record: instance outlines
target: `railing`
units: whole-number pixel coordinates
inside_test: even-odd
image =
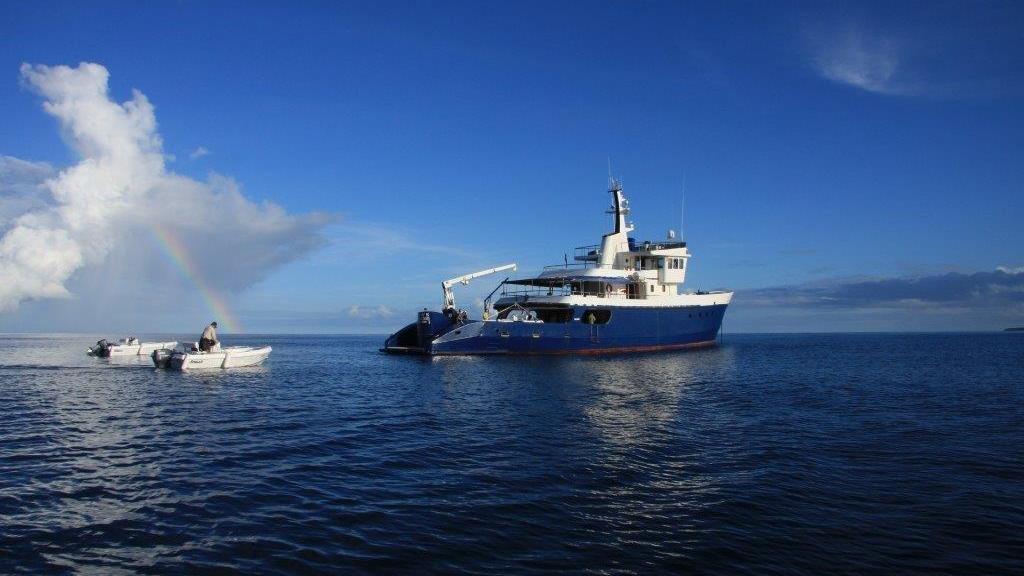
[[[551,265],[544,266],[542,270],[546,271],[559,269],[570,270],[578,270],[594,268],[598,268],[600,267],[597,263],[587,262],[581,263],[570,263]]]
[[[630,248],[630,251],[636,252],[640,251],[661,250],[686,247],[686,242],[682,241],[668,241],[654,242],[646,241],[642,243],[636,244]]]
[[[529,286],[520,288],[503,289],[501,293],[501,298],[510,297],[518,298],[562,296],[593,296],[602,298],[625,299],[636,299],[638,295],[631,295],[627,292],[623,292],[615,291],[609,292],[603,289],[596,289],[586,290],[578,287],[572,288],[566,286],[540,287]]]
[[[601,245],[591,245],[589,246],[583,246],[574,248],[574,261],[587,262],[597,261],[600,259],[601,251]]]
[[[588,245],[574,248],[573,263],[567,261],[562,264],[544,266],[544,270],[567,269],[577,269],[600,268],[599,262],[601,257],[601,245]],[[655,242],[647,241],[639,243],[633,242],[622,242],[616,245],[614,249],[617,253],[632,253],[681,248],[686,247],[686,241],[672,241]]]

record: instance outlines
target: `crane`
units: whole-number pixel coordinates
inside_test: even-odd
[[[469,285],[470,280],[480,277],[507,270],[515,271],[518,266],[514,263],[504,265],[488,269],[475,272],[446,280],[442,282],[443,298],[443,310],[455,309],[455,303],[454,294],[452,289],[455,284]]]

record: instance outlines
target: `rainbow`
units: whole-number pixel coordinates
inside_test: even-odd
[[[152,223],[152,230],[158,244],[176,266],[184,277],[193,283],[212,313],[219,326],[230,332],[236,333],[243,332],[240,323],[231,312],[221,295],[209,287],[203,279],[184,245],[170,230],[158,223]]]

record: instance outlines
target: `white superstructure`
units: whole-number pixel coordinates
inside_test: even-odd
[[[684,241],[676,240],[671,232],[664,241],[635,242],[629,235],[634,229],[633,223],[627,220],[630,210],[627,200],[618,181],[612,179],[610,189],[614,203],[609,211],[614,217],[614,230],[602,236],[601,244],[576,248],[573,263],[546,267],[542,273],[531,279],[515,280],[508,283],[530,288],[519,291],[533,303],[543,302],[578,305],[609,305],[625,307],[693,306],[711,306],[730,303],[733,293],[729,291],[693,292],[682,292],[691,255]],[[499,308],[510,302],[508,297],[517,293],[506,290],[498,304]]]

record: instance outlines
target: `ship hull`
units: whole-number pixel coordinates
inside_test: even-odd
[[[596,309],[579,306],[573,307],[572,319],[566,322],[541,322],[492,320],[443,325],[443,316],[438,323],[438,315],[434,316],[433,331],[416,342],[399,342],[401,333],[411,334],[418,326],[411,324],[388,339],[383,350],[390,353],[445,355],[509,354],[522,355],[597,354],[648,352],[706,347],[715,345],[727,304],[710,306],[646,307],[601,307],[610,313],[606,323],[586,323],[587,312]]]

